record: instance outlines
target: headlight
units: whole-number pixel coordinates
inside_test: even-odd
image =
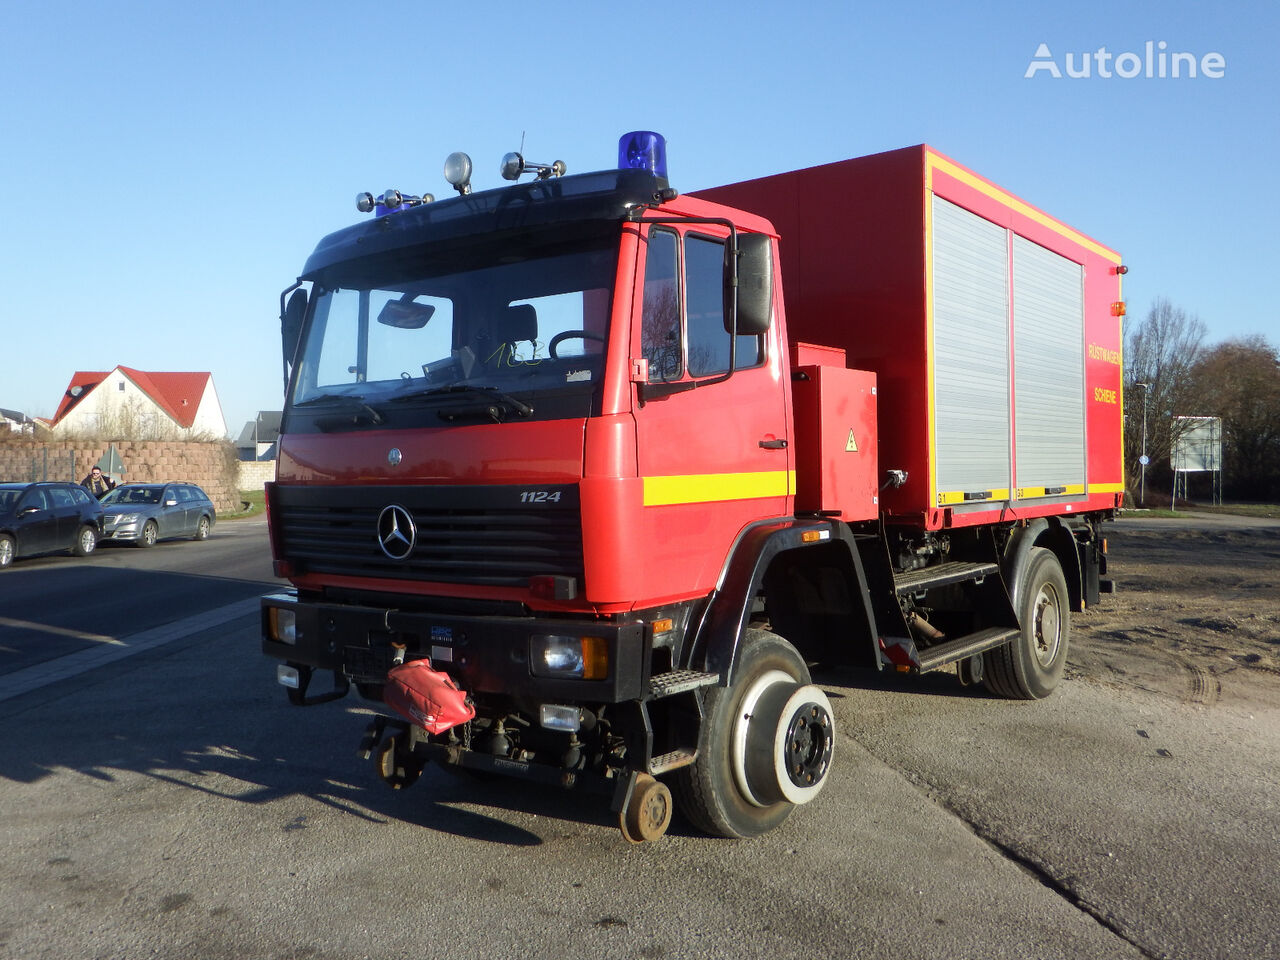
[[[127,514],[125,515],[120,515],[114,518],[116,524],[120,525],[135,524],[139,519],[139,514]]]
[[[296,644],[297,639],[296,622],[296,614],[294,610],[276,607],[268,607],[268,616],[269,632],[272,639],[278,642],[292,645]]]
[[[533,674],[537,676],[594,680],[606,679],[608,675],[608,645],[605,637],[549,635],[533,635],[531,663]]]

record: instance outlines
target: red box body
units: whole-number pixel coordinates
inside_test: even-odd
[[[876,373],[879,414],[879,465],[908,472],[905,485],[884,490],[879,503],[887,517],[935,528],[1116,507],[1123,494],[1121,392],[1121,320],[1112,315],[1112,304],[1120,300],[1119,255],[929,148],[922,145],[701,191],[698,196],[768,217],[779,233],[788,339],[843,349],[849,366]],[[991,251],[992,296],[1007,285],[1006,302],[983,303],[988,343],[978,343],[975,365],[965,359],[976,346],[965,325],[979,323],[966,313],[967,229],[981,235]],[[1033,267],[1060,285],[1063,296],[1045,295]],[[1052,312],[1069,307],[1070,323],[1055,323]],[[1052,447],[1065,441],[1071,448],[1064,463]],[[999,276],[999,256],[1006,258],[1003,282]]]

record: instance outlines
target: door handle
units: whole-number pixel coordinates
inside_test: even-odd
[[[759,447],[766,449],[786,449],[788,445],[787,439],[763,439],[758,442]]]

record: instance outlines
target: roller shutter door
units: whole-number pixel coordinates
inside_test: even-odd
[[[935,410],[935,484],[940,503],[964,502],[961,494],[991,491],[996,498],[1005,498],[1011,485],[1009,404],[1008,241],[1005,229],[935,195],[932,200],[933,386]]]
[[[1084,372],[1082,266],[1021,237],[1013,237],[1014,418],[1016,435],[1016,484],[1024,496],[1082,492],[1085,479]]]

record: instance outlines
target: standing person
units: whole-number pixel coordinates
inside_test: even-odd
[[[91,468],[90,473],[82,480],[81,485],[87,489],[96,498],[100,499],[117,485],[115,481],[103,474],[101,468],[96,465]]]

